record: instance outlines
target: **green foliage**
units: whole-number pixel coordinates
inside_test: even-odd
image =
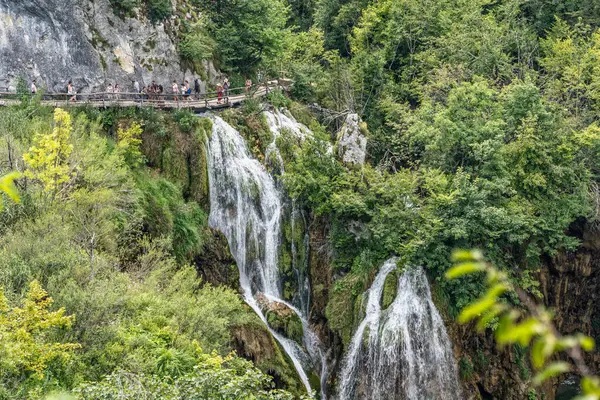
[[[204,24],[200,24],[195,25],[190,28],[190,32],[186,33],[179,43],[179,52],[182,58],[194,65],[199,66],[199,63],[205,60],[212,60],[213,58],[215,43]]]
[[[157,180],[140,177],[138,184],[140,191],[139,203],[143,212],[141,222],[150,236],[158,238],[164,235],[168,237],[172,244],[173,253],[180,262],[190,260],[202,250],[207,234],[204,228],[207,224],[207,217],[200,207],[195,203],[185,203],[181,197],[180,191],[175,185],[163,179]]]
[[[115,12],[122,17],[133,17],[135,8],[139,7],[141,1],[137,0],[109,0],[109,1]]]
[[[12,393],[24,393],[29,390],[46,385],[53,377],[47,373],[49,364],[64,364],[73,358],[73,351],[81,347],[79,344],[56,341],[52,336],[53,330],[70,328],[73,322],[73,317],[65,315],[65,308],[50,312],[53,300],[37,281],[31,281],[22,306],[11,308],[3,292],[0,292],[0,396]]]
[[[149,375],[129,373],[120,371],[110,375],[100,382],[91,384],[83,384],[75,390],[76,397],[80,399],[138,399],[142,396],[147,399],[171,399],[175,400],[184,399],[204,400],[213,399],[240,399],[290,400],[295,397],[283,391],[269,389],[272,385],[271,378],[253,367],[251,363],[232,356],[222,357],[214,354],[202,356],[192,372],[175,379],[166,379]]]
[[[118,151],[122,152],[123,156],[127,163],[133,167],[137,166],[143,161],[143,157],[140,148],[142,141],[141,139],[142,129],[138,123],[134,122],[126,129],[119,127],[117,134],[117,141],[118,139],[117,147]]]
[[[583,376],[582,383],[583,396],[579,399],[600,399],[600,379],[592,374],[591,370],[587,367],[583,358],[582,351],[591,351],[596,347],[593,339],[581,334],[562,336],[554,327],[551,313],[541,306],[534,304],[522,289],[513,287],[506,274],[499,271],[494,267],[484,262],[482,253],[478,251],[456,251],[453,256],[456,266],[447,272],[446,277],[452,279],[468,274],[485,272],[487,291],[485,295],[462,311],[459,320],[462,324],[478,319],[477,326],[480,331],[484,330],[491,318],[499,318],[499,323],[494,332],[495,338],[500,346],[514,345],[520,363],[524,347],[530,346],[531,364],[540,371],[533,379],[534,385],[538,386],[550,379],[570,371],[574,368]],[[525,310],[518,309],[501,301],[501,295],[510,291],[516,293]],[[573,364],[563,361],[553,361],[561,351],[571,358]]]
[[[51,134],[38,133],[37,142],[23,157],[29,167],[25,172],[26,177],[40,181],[44,187],[44,191],[49,193],[54,192],[64,183],[68,182],[71,177],[70,168],[68,164],[68,159],[74,147],[69,142],[69,138],[71,134],[72,126],[70,114],[57,107],[54,114],[54,127]]]
[[[284,93],[280,90],[278,89],[274,89],[268,94],[267,98],[270,104],[271,103],[274,107],[283,108],[288,107],[291,102],[289,98],[286,97]]]
[[[218,51],[223,67],[229,70],[247,74],[254,72],[261,63],[267,61],[276,61],[282,45],[288,10],[286,4],[281,0],[242,0],[233,2],[228,1],[226,6],[217,5],[217,9],[212,16],[216,26],[214,33]]]
[[[197,163],[205,168],[205,159],[195,160],[194,148],[202,148],[211,128],[210,121],[182,112],[170,116],[142,110],[109,110],[100,114],[86,109],[71,114],[58,110],[60,121],[70,121],[69,129],[64,129],[64,123],[55,126],[55,142],[71,151],[59,164],[74,173],[68,183],[60,185],[60,196],[38,196],[45,189],[43,185],[27,184],[18,195],[12,182],[16,174],[7,175],[0,186],[6,195],[23,201],[23,206],[7,202],[1,215],[3,224],[0,239],[0,284],[3,288],[3,304],[25,304],[22,310],[35,312],[35,320],[14,316],[21,308],[6,308],[0,311],[1,328],[0,338],[9,342],[0,346],[2,369],[0,398],[42,398],[51,391],[93,387],[93,394],[110,396],[120,386],[110,378],[128,370],[127,376],[148,377],[148,389],[156,382],[171,387],[179,379],[181,390],[202,389],[210,399],[213,393],[248,393],[249,385],[256,380],[255,393],[290,399],[289,393],[271,390],[271,379],[240,359],[225,356],[232,351],[233,329],[255,322],[257,318],[243,306],[240,296],[231,289],[210,286],[199,280],[195,268],[187,264],[207,251],[205,246],[213,235],[207,225],[207,216],[197,202],[184,200],[184,184],[172,182],[146,165],[141,149],[148,150],[147,137],[158,138],[160,146],[188,146],[190,157],[179,156],[194,169]],[[0,112],[0,132],[11,142],[10,152],[0,151],[2,158],[22,159],[35,131],[48,132],[52,127],[53,115],[42,109],[33,109],[33,116],[11,109]],[[276,371],[288,387],[295,387],[297,377],[286,370],[280,351],[277,357],[260,359],[265,371]],[[48,296],[36,289],[36,301],[29,307],[28,287],[38,281],[48,289]],[[35,149],[54,149],[59,145],[45,146],[36,138]],[[194,366],[215,369],[195,376]],[[220,358],[228,365],[219,369],[212,363]],[[17,326],[21,321],[33,330],[28,331]]]
[[[463,357],[464,358],[461,358],[458,364],[459,368],[459,371],[461,379],[466,380],[470,379],[474,371],[473,366],[467,358]]]
[[[148,8],[148,14],[151,21],[155,23],[160,22],[164,20],[169,17],[172,13],[172,4],[170,0],[146,0]]]

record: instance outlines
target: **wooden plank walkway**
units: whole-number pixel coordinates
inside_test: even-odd
[[[232,107],[239,105],[245,100],[251,98],[262,98],[275,88],[288,89],[292,83],[288,80],[268,81],[265,85],[254,87],[246,94],[245,88],[232,88],[229,92],[242,92],[242,94],[232,94],[226,98],[224,95],[220,104],[216,93],[207,93],[203,99],[196,99],[193,94],[187,97],[180,95],[177,101],[172,94],[152,94],[120,93],[116,94],[108,93],[87,93],[77,94],[77,99],[74,103],[69,101],[70,96],[65,93],[44,93],[41,105],[53,107],[71,107],[86,106],[95,108],[124,107],[147,107],[170,110],[177,109],[188,109],[199,112]],[[18,105],[22,102],[15,93],[0,92],[0,106]]]

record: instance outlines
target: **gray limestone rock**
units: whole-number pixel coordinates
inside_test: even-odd
[[[20,75],[28,81],[37,79],[38,87],[46,86],[50,92],[65,92],[68,81],[72,80],[77,92],[103,91],[108,83],[119,84],[121,91],[133,91],[132,80],[138,80],[142,86],[150,84],[153,79],[167,89],[175,78],[179,83],[186,79],[192,83],[194,77],[191,72],[182,70],[175,42],[163,24],[154,25],[146,19],[127,18],[122,19],[114,14],[108,0],[0,0],[0,90],[14,90]],[[207,62],[207,73],[218,74],[211,65]]]
[[[367,139],[361,128],[361,118],[356,114],[348,114],[345,123],[340,131],[338,135],[339,140],[337,148],[339,156],[345,164],[363,165],[366,157],[366,151]]]

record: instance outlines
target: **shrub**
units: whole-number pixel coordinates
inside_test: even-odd
[[[169,17],[172,13],[172,5],[170,0],[148,0],[148,15],[150,20],[154,23],[160,22]]]

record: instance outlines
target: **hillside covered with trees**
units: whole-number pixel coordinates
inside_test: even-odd
[[[17,86],[20,104],[0,108],[0,175],[6,176],[0,219],[0,399],[291,399],[296,398],[371,399],[381,365],[393,379],[388,399],[439,398],[445,389],[421,388],[417,397],[405,387],[412,360],[391,365],[368,346],[383,345],[387,328],[394,327],[394,357],[400,358],[410,343],[419,343],[422,364],[448,364],[441,376],[456,376],[457,388],[449,399],[568,399],[579,382],[577,372],[555,376],[535,386],[538,366],[527,341],[497,348],[494,336],[500,326],[497,316],[479,312],[483,326],[456,324],[460,311],[487,292],[486,279],[476,275],[457,280],[446,280],[454,249],[479,249],[504,277],[501,281],[523,290],[519,294],[503,293],[498,302],[524,312],[530,301],[550,309],[558,333],[600,338],[600,192],[598,179],[600,147],[600,2],[579,0],[101,0],[107,4],[107,20],[126,25],[138,20],[161,29],[176,46],[178,69],[202,78],[211,90],[218,81],[207,74],[207,62],[237,86],[284,77],[294,84],[273,90],[264,98],[247,98],[241,107],[197,115],[191,110],[158,110],[142,107],[97,109],[79,104],[54,109],[42,104],[45,89],[29,95],[30,71],[25,65]],[[444,345],[444,361],[427,359],[429,346],[410,338],[428,336],[426,325]],[[586,339],[584,360],[593,375],[600,375],[600,355]],[[268,290],[266,263],[275,262],[276,296]],[[349,385],[344,372],[361,363],[367,371]],[[94,32],[98,54],[109,51],[109,42]],[[420,318],[399,306],[414,300]],[[307,354],[305,358],[288,349],[288,339]],[[418,378],[444,387],[425,372]],[[138,61],[145,78],[153,69]],[[274,244],[267,234],[275,226]],[[235,220],[239,226],[221,226]]]

